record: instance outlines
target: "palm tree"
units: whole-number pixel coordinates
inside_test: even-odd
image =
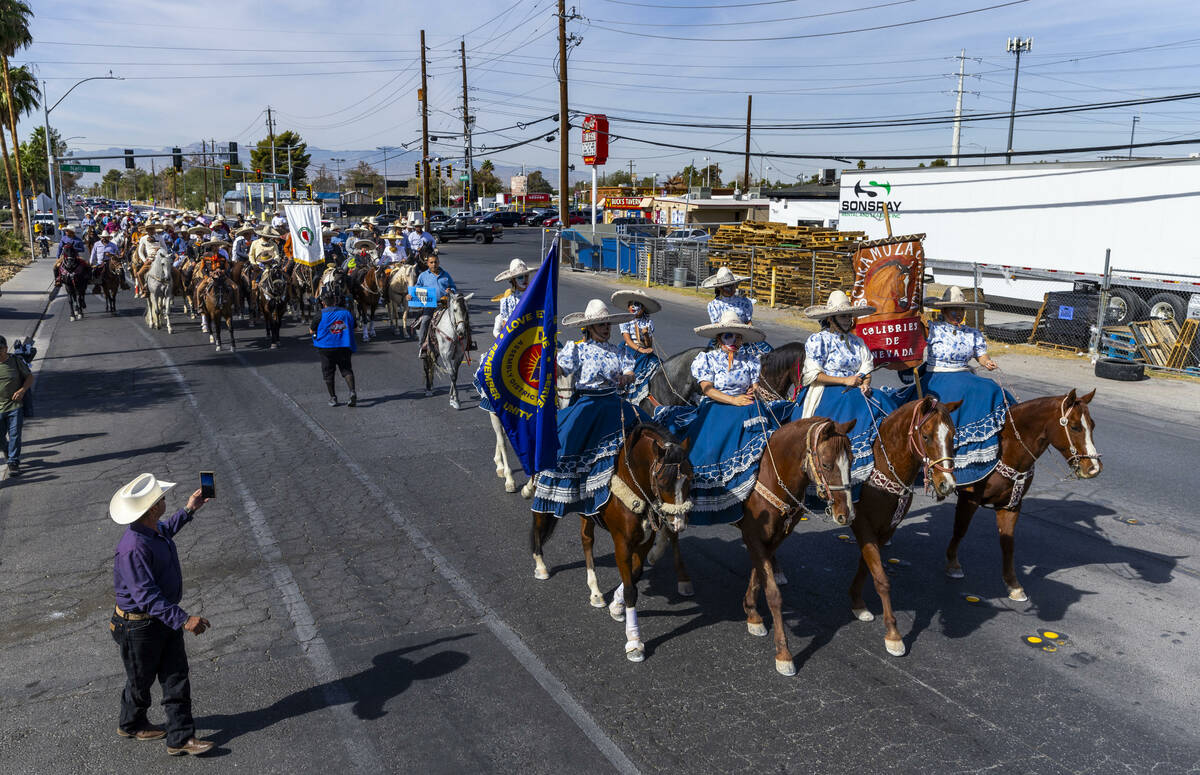
[[[21,216],[19,224],[14,223],[18,231],[23,231],[29,216],[27,199],[24,195],[24,184],[20,156],[19,141],[17,135],[17,102],[14,94],[8,61],[17,51],[32,43],[32,36],[29,29],[29,24],[33,15],[32,8],[23,0],[0,0],[0,70],[3,74],[4,85],[7,107],[7,118],[13,146],[18,189],[21,194]],[[18,221],[15,200],[13,204],[14,221]]]
[[[18,120],[25,116],[30,114],[40,105],[41,95],[37,81],[31,70],[26,66],[10,68],[8,74],[8,80],[14,100],[15,114]],[[8,116],[8,90],[0,90],[0,115]],[[21,170],[23,175],[29,170]],[[35,185],[30,180],[30,188]],[[0,138],[4,137],[0,132]]]

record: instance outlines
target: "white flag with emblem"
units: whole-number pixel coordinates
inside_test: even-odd
[[[307,266],[313,266],[323,263],[323,246],[321,236],[321,205],[305,205],[285,205],[285,216],[287,220],[292,240],[292,250],[294,258],[297,262]]]

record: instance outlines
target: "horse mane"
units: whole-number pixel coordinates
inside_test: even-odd
[[[669,465],[683,462],[689,455],[682,445],[682,442],[669,431],[664,425],[651,421],[642,421],[633,427],[629,433],[630,445],[636,444],[640,439],[642,435],[650,435],[662,443],[664,448],[663,463]]]
[[[802,364],[805,354],[804,344],[800,342],[789,342],[769,352],[760,359],[761,371],[759,379],[774,387],[781,384],[781,378],[789,375],[796,369],[798,364]]]

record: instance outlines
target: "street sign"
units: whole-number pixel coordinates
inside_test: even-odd
[[[272,183],[280,185],[286,185],[288,181],[286,177],[278,177],[264,176],[264,182],[268,183]]]
[[[469,176],[465,174],[459,176],[459,181],[464,182],[470,181],[469,180]]]
[[[85,172],[98,173],[101,171],[99,165],[71,164],[64,163],[60,165],[60,169],[64,172],[70,172],[87,173]]]

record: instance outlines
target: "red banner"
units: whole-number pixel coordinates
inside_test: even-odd
[[[582,153],[585,165],[603,166],[607,160],[608,154],[608,142],[609,124],[606,115],[602,114],[586,115],[582,122]]]
[[[926,343],[920,319],[923,293],[924,257],[922,242],[924,234],[892,237],[859,243],[853,258],[855,281],[851,296],[852,303],[862,302],[875,308],[876,313],[856,319],[856,332],[871,350],[876,366],[885,365],[898,371],[920,365]]]

